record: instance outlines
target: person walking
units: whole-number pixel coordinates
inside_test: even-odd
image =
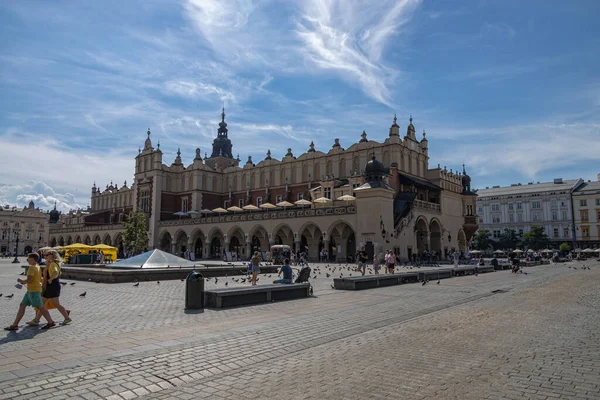
[[[363,277],[365,275],[366,271],[366,264],[368,260],[368,255],[366,251],[364,245],[359,252],[358,255],[358,271],[362,273]]]
[[[374,255],[373,264],[374,272],[375,270],[375,275],[379,275],[379,271],[381,267],[380,265],[380,261],[378,256],[376,255]],[[387,253],[386,254],[387,256]]]
[[[60,264],[61,260],[57,251],[53,250],[48,252],[46,255],[46,265],[42,272],[42,285],[43,289],[42,294],[42,298],[44,306],[57,309],[61,313],[64,318],[62,325],[66,325],[72,321],[70,317],[70,310],[66,310],[60,303],[59,299],[61,291],[60,279],[59,278],[61,273]],[[27,322],[28,325],[33,326],[39,325],[41,310],[39,307],[34,320]]]
[[[260,258],[259,253],[257,250],[251,260],[252,266],[252,279],[251,281],[253,286],[257,285],[257,280],[258,276],[260,273]]]
[[[394,273],[395,268],[396,258],[394,253],[393,250],[389,250],[388,255],[387,269],[387,273],[392,274]]]
[[[42,314],[48,323],[41,328],[46,329],[56,326],[44,305],[41,294],[42,290],[42,279],[40,266],[37,264],[38,260],[38,255],[34,253],[28,254],[27,261],[29,265],[26,275],[27,280],[17,279],[18,283],[27,285],[27,290],[20,304],[14,323],[4,329],[8,331],[17,331],[19,323],[23,317],[27,306],[38,307],[41,316]]]

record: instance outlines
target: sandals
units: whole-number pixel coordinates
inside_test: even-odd
[[[26,325],[31,326],[37,326],[39,325],[39,321],[33,320],[26,322]]]
[[[51,328],[57,325],[55,324],[57,323],[51,322],[53,323],[48,323],[41,328],[42,330],[46,330]]]
[[[4,330],[9,331],[14,331],[18,330],[18,326],[12,325],[11,326],[5,327]]]

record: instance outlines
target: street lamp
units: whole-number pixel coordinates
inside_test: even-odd
[[[15,256],[14,261],[13,259],[12,263],[20,263],[20,261],[18,259],[18,252],[19,238],[19,234],[17,231],[16,236],[16,241]]]

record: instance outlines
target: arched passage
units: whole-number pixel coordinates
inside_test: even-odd
[[[205,234],[199,229],[195,229],[190,236],[192,244],[193,259],[200,259],[205,256],[204,251],[204,246],[206,239]]]
[[[430,222],[429,226],[430,238],[430,251],[433,252],[432,257],[439,260],[442,250],[442,231],[441,226],[438,220],[434,218]]]
[[[293,248],[294,243],[294,235],[292,229],[286,224],[279,224],[273,231],[273,240],[274,244],[278,244],[287,245]]]
[[[61,236],[58,241],[58,245],[62,247],[63,246],[65,246],[65,241],[63,237]],[[54,246],[53,246],[51,247],[56,247]]]
[[[57,243],[56,238],[52,238],[50,245],[50,247],[56,247],[57,245]]]
[[[97,245],[102,243],[102,241],[99,235],[95,235],[93,241],[93,245]]]
[[[188,249],[188,237],[186,233],[184,231],[180,230],[175,235],[175,252],[174,254],[180,257],[184,257],[185,253]]]
[[[171,234],[167,231],[165,231],[161,236],[159,248],[163,251],[167,252],[171,252],[171,248],[172,238]]]
[[[236,226],[229,231],[227,236],[229,241],[227,252],[228,250],[231,254],[233,259],[239,260],[246,256],[245,236],[243,232],[240,228]]]
[[[224,236],[221,230],[215,227],[208,235],[210,247],[209,248],[209,258],[222,259],[224,248]]]
[[[106,234],[103,239],[102,243],[107,245],[112,246],[112,242],[111,238],[109,234]]]
[[[268,251],[270,247],[269,244],[269,238],[268,233],[262,225],[258,225],[253,227],[250,231],[249,236],[251,243],[251,249],[254,253],[254,251]]]
[[[125,256],[125,250],[121,233],[119,233],[115,235],[115,236],[112,240],[112,245],[117,248],[117,258],[124,258]]]
[[[307,252],[309,259],[314,260],[318,259],[320,250],[323,248],[323,237],[321,229],[315,224],[311,222],[309,222],[302,227],[299,231],[299,234],[301,238],[301,252]]]
[[[66,243],[66,245],[68,245],[73,244],[73,240],[71,236],[68,236]]]
[[[91,239],[89,235],[86,235],[84,238],[84,239],[83,243],[87,245],[91,245]]]
[[[328,254],[329,260],[342,261],[346,261],[350,255],[352,255],[356,252],[355,233],[350,224],[344,221],[338,221],[331,225],[328,231],[329,245]]]
[[[416,239],[417,249],[417,254],[419,257],[423,257],[426,250],[428,250],[427,243],[429,233],[428,228],[427,220],[422,216],[417,219],[415,226],[415,231],[414,231]]]

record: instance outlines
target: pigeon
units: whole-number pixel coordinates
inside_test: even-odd
[[[76,282],[71,282],[70,285],[72,286],[76,284]]]
[[[185,279],[186,278],[181,278],[180,280],[182,283]]]
[[[242,281],[240,282],[245,283],[246,282],[246,278],[244,278],[240,280]]]
[[[438,280],[437,282],[438,286],[440,284],[440,280]]]
[[[326,277],[329,278],[330,278],[331,275],[328,273],[326,273]]]
[[[218,282],[218,278],[216,276],[215,278],[215,284],[219,283]]]
[[[228,286],[228,282],[225,282],[225,286]]]
[[[268,275],[268,278],[271,278],[271,275]]]
[[[2,295],[4,294],[0,293],[0,297],[4,296]]]
[[[333,290],[335,288],[334,285],[330,285]]]
[[[6,298],[10,299],[15,295],[13,294],[9,294],[11,295],[7,295]]]
[[[137,287],[139,286],[139,282],[136,283],[132,286]]]
[[[422,285],[422,286],[426,285],[427,281],[425,280],[423,280]]]
[[[80,294],[80,297],[85,297],[87,293],[88,292],[84,292]]]
[[[311,286],[309,290],[310,297],[311,296],[313,296],[313,287]]]
[[[67,285],[67,282],[61,282],[59,283],[63,286]]]
[[[157,284],[160,284],[160,281],[157,281]]]
[[[26,274],[25,270],[24,272],[23,272],[19,275],[24,276],[26,275]]]
[[[99,280],[95,280],[96,285],[97,284],[101,282]]]

